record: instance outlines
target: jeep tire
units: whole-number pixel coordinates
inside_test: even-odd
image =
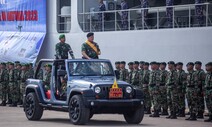
[[[78,125],[82,125],[86,124],[89,120],[90,116],[90,109],[86,108],[83,102],[82,95],[75,95],[70,99],[69,106],[69,114],[70,120],[73,124]]]
[[[37,97],[34,92],[30,92],[32,93],[28,93],[25,99],[24,108],[25,114],[28,120],[40,120],[43,114],[43,107],[39,105],[39,103]]]
[[[144,110],[143,107],[139,107],[138,109],[131,111],[128,112],[124,114],[124,117],[127,123],[130,124],[139,124],[143,119],[144,114]]]

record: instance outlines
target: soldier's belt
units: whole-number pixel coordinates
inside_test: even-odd
[[[211,90],[212,88],[212,87],[207,87],[204,89],[209,90]]]
[[[156,86],[156,84],[149,84],[150,87],[152,87]]]

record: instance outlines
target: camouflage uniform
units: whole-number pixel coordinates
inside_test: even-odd
[[[16,68],[15,70],[17,75],[17,79],[18,91],[18,100],[20,100],[23,95],[22,93],[21,95],[20,89],[21,79],[20,81],[21,69]]]
[[[44,80],[44,86],[46,91],[50,90],[50,86],[51,78],[51,70],[50,72],[46,72],[44,78],[43,82]]]
[[[2,106],[6,106],[7,88],[8,90],[7,85],[8,81],[7,83],[8,79],[8,73],[7,69],[2,69],[4,68],[0,69],[0,98],[2,101],[1,107]]]
[[[81,51],[83,52],[84,51],[90,58],[94,59],[98,59],[99,58],[98,55],[88,44],[84,43],[83,43],[81,47]],[[99,45],[97,43],[93,42],[93,43],[97,48],[98,52],[100,52]]]
[[[142,84],[143,88],[142,87],[144,94],[144,103],[147,115],[148,114],[150,113],[151,105],[151,99],[149,89],[148,87],[149,81],[150,70],[144,70],[143,73],[144,74],[140,77],[141,81],[140,79],[141,83],[139,84]]]
[[[149,81],[149,89],[150,95],[151,95],[153,100],[151,101],[153,101],[154,109],[154,114],[152,115],[149,116],[151,117],[159,117],[159,113],[160,107],[161,106],[160,103],[161,97],[161,93],[159,88],[160,82],[160,75],[159,70],[153,70],[152,72],[151,70]]]
[[[197,111],[198,113],[197,118],[203,118],[204,109],[205,107],[204,102],[203,89],[205,81],[205,74],[204,70],[200,69],[202,70],[196,70],[196,72],[195,72],[197,76],[198,86],[198,96],[197,94],[198,98],[198,102],[196,103],[198,103],[197,107]]]
[[[179,117],[184,117],[185,115],[185,95],[186,91],[185,93],[186,87],[186,78],[187,76],[184,70],[178,70],[177,73],[177,86],[179,98],[178,102],[179,106]]]
[[[197,18],[198,25],[201,26],[205,23],[203,23],[204,21],[203,9],[203,5],[196,5],[195,7],[195,11]],[[195,0],[195,4],[202,4],[203,2],[203,0]]]
[[[167,7],[169,6],[173,6],[173,0],[166,0],[166,6],[167,6],[166,10],[166,14],[168,23],[168,27],[173,27],[173,8],[171,7]]]
[[[61,59],[68,59],[68,53],[70,53],[71,57],[74,58],[73,52],[71,46],[68,44],[64,42],[65,43],[60,42],[56,44],[56,49],[55,47],[56,52],[56,56]]]
[[[171,115],[168,117],[167,118],[175,119],[176,117],[176,113],[179,106],[178,104],[179,100],[179,96],[177,88],[177,72],[174,70],[170,70],[168,74],[168,77],[166,85],[167,87],[167,97],[168,105],[170,109]]]
[[[121,11],[122,15],[121,14],[122,28],[123,30],[127,30],[128,28],[128,11]],[[125,10],[128,9],[128,5],[126,1],[124,0],[122,0],[121,5],[121,10]]]
[[[102,20],[104,20],[104,17],[105,13],[104,15],[103,11],[106,11],[106,8],[104,3],[100,3],[99,6],[99,12],[101,12],[103,13],[98,13],[98,20],[99,24],[98,22],[99,28],[102,32],[103,29],[102,28]]]
[[[160,84],[161,98],[161,108],[163,109],[163,113],[161,114],[166,115],[168,114],[167,109],[168,111],[167,96],[167,91],[166,84],[168,73],[169,72],[165,70],[161,70],[160,73]]]
[[[195,71],[192,70],[191,72],[190,70],[187,76],[186,94],[187,99],[188,103],[189,111],[191,115],[191,117],[193,116],[196,120],[197,107],[198,95],[197,97],[198,89],[197,76],[195,72]],[[187,120],[189,120],[188,118]]]
[[[9,98],[10,96],[9,100],[12,100],[12,105],[10,106],[17,106],[17,102],[19,98],[19,86],[17,84],[17,77],[18,79],[17,71],[14,69],[10,69],[8,73],[9,73],[9,95],[10,93]]]
[[[133,87],[134,85],[134,89],[135,88],[141,89],[141,86],[139,84],[139,70],[133,70],[132,75],[131,81],[130,82]]]
[[[20,87],[20,96],[21,94],[20,99],[21,103],[23,100],[23,96],[25,89],[26,85],[26,81],[30,76],[30,72],[26,70],[22,70],[20,76],[20,82],[21,80]]]
[[[209,115],[209,119],[204,121],[207,122],[212,121],[212,72],[208,72],[210,73],[207,73],[206,77],[205,82],[204,90],[206,103],[208,110]],[[212,66],[211,64],[210,66]]]
[[[129,77],[128,78],[129,74],[129,73],[127,69],[121,69],[120,72],[120,79],[118,80],[125,81],[127,82]]]
[[[37,79],[43,80],[43,71],[44,70],[40,69],[37,75]]]
[[[128,79],[128,83],[131,84],[132,82],[133,70],[130,70],[128,74],[129,74]]]

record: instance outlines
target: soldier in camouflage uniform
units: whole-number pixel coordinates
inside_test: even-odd
[[[129,80],[129,76],[128,71],[125,67],[126,63],[125,61],[121,61],[120,66],[120,79],[119,80],[128,82],[127,81]]]
[[[16,107],[17,105],[17,104],[19,97],[19,88],[17,82],[18,77],[17,72],[14,67],[14,63],[10,63],[9,66],[9,71],[8,69],[9,77],[9,92],[10,96],[9,96],[12,102],[13,103],[8,106],[12,107]]]
[[[115,61],[115,66],[116,70],[115,71],[116,79],[119,80],[120,76],[120,62],[118,60],[116,63]]]
[[[199,26],[203,26],[204,22],[203,24],[204,20],[203,7],[203,5],[197,5],[195,6],[195,10],[196,16],[198,18],[196,18]],[[203,3],[203,0],[195,0],[195,4],[201,4]]]
[[[212,121],[212,62],[210,62],[206,64],[206,69],[207,73],[205,81],[204,92],[206,103],[208,109],[209,117],[209,118],[203,121],[208,122]]]
[[[140,82],[139,80],[140,86],[143,86],[142,81],[143,77],[142,79],[144,72],[144,63],[146,62],[143,61],[138,62],[140,63],[139,66],[140,67],[139,74],[139,78]]]
[[[87,39],[85,43],[83,43],[81,49],[83,57],[83,59],[99,59],[99,56],[101,53],[99,46],[95,41],[94,43],[94,33],[88,33],[87,35]]]
[[[173,6],[173,1],[175,0],[166,0],[166,6],[167,6],[166,10],[166,14],[168,23],[168,27],[170,28],[173,27],[173,7],[169,7],[169,6]]]
[[[21,82],[20,78],[21,72],[21,65],[19,61],[17,61],[15,67],[16,65],[15,70],[17,74],[17,78],[18,92],[18,97],[19,95],[18,99],[19,97],[18,101],[20,101],[16,104],[18,105],[21,103],[18,103],[22,100],[20,100],[23,95],[23,94],[20,93],[20,86]]]
[[[20,93],[21,97],[20,95],[20,100],[19,104],[22,105],[23,103],[23,96],[26,85],[26,81],[29,77],[30,79],[30,73],[27,69],[27,64],[22,64],[21,72],[20,77],[20,82],[21,80],[20,87]]]
[[[167,91],[166,84],[168,73],[168,71],[164,69],[166,69],[166,64],[167,63],[163,62],[161,63],[160,64],[160,84],[161,98],[161,105],[162,111],[161,115],[168,115],[168,111],[167,96]]]
[[[179,103],[178,101],[179,106],[178,113],[178,117],[185,117],[185,95],[186,91],[185,93],[186,87],[186,78],[187,76],[184,70],[183,69],[183,64],[182,62],[178,62],[177,65],[177,86],[179,98]]]
[[[70,45],[66,43],[65,44],[66,39],[64,34],[60,35],[59,38],[60,42],[56,44],[55,48],[56,54],[57,55],[55,55],[57,59],[68,59],[68,53],[69,53],[73,60],[75,58],[73,54],[73,51]]]
[[[51,90],[50,89],[51,75],[52,65],[51,64],[47,64],[43,67],[45,67],[45,70],[46,72],[43,80],[45,91]]]
[[[203,89],[205,81],[205,77],[206,75],[203,69],[201,69],[202,63],[200,61],[196,61],[195,64],[196,73],[198,80],[197,78],[198,82],[198,91],[199,89],[198,94],[198,105],[197,109],[198,111],[197,118],[204,118],[203,115],[205,106],[204,103]]]
[[[197,76],[194,70],[193,71],[194,65],[194,63],[190,62],[187,65],[186,64],[188,73],[187,78],[186,91],[186,95],[188,103],[188,104],[190,115],[190,117],[185,120],[197,120],[196,117],[197,110],[198,94],[197,96],[198,92],[198,85]]]
[[[123,30],[127,30],[128,28],[128,11],[121,11],[121,16],[122,28]],[[126,1],[127,0],[122,0],[121,5],[121,10],[125,10],[128,9],[128,5]]]
[[[177,113],[178,106],[179,106],[177,102],[179,102],[178,99],[179,99],[177,87],[177,73],[174,69],[175,63],[173,61],[169,61],[171,62],[168,62],[168,66],[169,70],[166,86],[167,86],[167,95],[168,105],[170,109],[170,115],[167,117],[165,118],[173,119],[177,119],[176,113]]]
[[[34,64],[30,63],[28,65],[28,71],[29,75],[28,78],[33,78],[34,76],[34,72],[33,65]]]
[[[8,87],[7,89],[8,77],[8,72],[6,68],[6,63],[1,63],[0,66],[0,99],[2,100],[2,104],[1,102],[0,106],[6,106],[7,95],[7,91]]]
[[[136,61],[133,63],[133,67],[134,69],[132,73],[132,77],[130,81],[130,83],[133,87],[138,89],[142,89],[142,88],[139,84],[139,69],[138,65],[139,67],[139,63],[140,62]]]
[[[140,79],[140,84],[142,84],[144,95],[144,102],[145,114],[151,114],[151,99],[148,85],[149,83],[149,74],[150,76],[149,63],[147,62],[145,62],[143,67],[144,71],[143,69],[143,73],[142,77],[138,78]]]
[[[39,70],[37,75],[37,79],[43,80],[43,69],[41,67],[40,70]]]
[[[160,107],[161,93],[159,88],[160,84],[160,74],[158,69],[157,68],[158,64],[157,66],[157,62],[151,62],[151,68],[152,70],[149,77],[149,91],[151,96],[152,96],[154,108],[154,114],[151,114],[150,117],[160,117],[159,115]]]
[[[134,70],[133,66],[133,62],[129,62],[128,64],[129,72],[129,76],[128,83],[130,83],[131,85],[133,71]]]

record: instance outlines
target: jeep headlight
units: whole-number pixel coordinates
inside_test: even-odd
[[[129,86],[126,87],[126,92],[129,93],[131,93],[132,92],[132,88]]]
[[[99,87],[95,87],[95,90],[94,88],[95,93],[99,94],[101,92],[101,88]]]

